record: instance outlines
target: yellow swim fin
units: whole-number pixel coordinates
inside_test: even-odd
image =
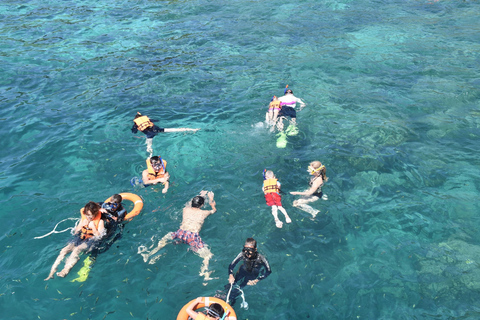
[[[87,279],[92,265],[94,261],[88,256],[84,261],[83,266],[78,272],[78,277],[75,279],[71,280],[71,282],[75,282],[75,281],[79,282],[83,282]]]
[[[299,131],[296,125],[294,125],[290,124],[287,128],[286,130],[286,134],[289,136],[293,136],[298,135]]]
[[[283,131],[279,133],[278,136],[276,143],[277,148],[285,148],[287,144],[287,136]]]

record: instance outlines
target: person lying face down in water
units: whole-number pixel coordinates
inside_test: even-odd
[[[197,128],[161,128],[153,123],[158,120],[151,119],[147,116],[143,115],[139,112],[138,112],[133,120],[134,124],[131,129],[132,133],[136,133],[140,131],[146,135],[147,152],[151,155],[153,151],[152,147],[153,139],[158,133],[169,132],[174,132],[191,131],[195,132],[201,129]]]
[[[57,273],[57,276],[61,277],[65,277],[77,262],[80,258],[80,253],[90,251],[100,240],[105,234],[104,221],[101,219],[100,204],[90,201],[81,211],[81,215],[82,217],[80,222],[76,227],[74,233],[74,237],[62,250],[51,268],[49,275],[45,280],[45,281],[53,278],[59,264],[60,264],[67,254],[71,252],[65,263],[63,270]]]
[[[190,249],[204,259],[200,271],[200,275],[205,277],[205,280],[210,280],[210,272],[208,272],[209,259],[213,256],[209,249],[202,240],[199,234],[205,220],[208,216],[216,212],[216,203],[214,199],[214,193],[203,190],[200,194],[192,199],[190,204],[187,204],[183,209],[183,218],[179,229],[175,232],[171,232],[165,235],[159,242],[156,248],[150,251],[144,246],[140,246],[138,249],[138,253],[142,255],[145,262],[152,264],[156,262],[160,256],[149,259],[166,245],[170,240],[179,240],[179,241],[190,245]],[[206,195],[208,196],[210,207],[211,205],[211,210],[202,210],[205,200]]]

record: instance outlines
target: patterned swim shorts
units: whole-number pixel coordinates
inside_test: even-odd
[[[185,243],[191,246],[192,247],[191,249],[196,252],[197,250],[202,248],[204,247],[204,243],[198,233],[187,231],[180,229],[177,230],[177,231],[173,233],[173,240],[177,240],[175,239],[181,240],[181,242]]]

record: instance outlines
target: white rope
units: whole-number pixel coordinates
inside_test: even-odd
[[[235,285],[235,288],[241,292],[241,296],[243,301],[241,304],[241,308],[248,309],[248,303],[246,302],[243,290],[237,285]],[[231,284],[231,286],[227,295],[226,302],[229,303],[229,298],[231,291],[233,287],[233,284]]]
[[[248,310],[248,304],[245,300],[244,292],[239,288],[238,289],[241,293],[241,294],[243,301],[241,304],[241,308],[243,308],[247,310]]]
[[[53,233],[62,233],[67,231],[70,230],[74,229],[77,224],[79,219],[77,218],[67,218],[63,220],[62,220],[55,225],[54,229],[50,232],[42,236],[36,237],[33,238],[36,239],[40,239],[48,236],[52,234]],[[77,220],[74,227],[70,227],[60,231],[56,231],[57,226],[62,222],[66,221],[67,220]]]
[[[228,303],[229,302],[229,298],[231,291],[233,287],[233,283],[232,282],[226,298],[226,302]]]

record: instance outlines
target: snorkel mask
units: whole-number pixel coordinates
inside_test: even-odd
[[[159,156],[159,161],[151,161],[152,167],[156,172],[161,171],[159,170],[163,168],[164,172],[165,171],[165,167],[164,167],[162,158],[160,157]]]
[[[119,204],[117,203],[108,202],[104,204],[104,208],[109,211],[113,212],[117,210],[119,206]]]
[[[210,316],[221,319],[224,319],[224,317],[220,317],[220,316],[215,310],[208,308],[207,313],[208,316]]]
[[[323,165],[320,166],[320,167],[316,169],[311,166],[308,166],[308,167],[307,171],[312,175],[317,172],[321,171],[321,170],[326,167]]]

